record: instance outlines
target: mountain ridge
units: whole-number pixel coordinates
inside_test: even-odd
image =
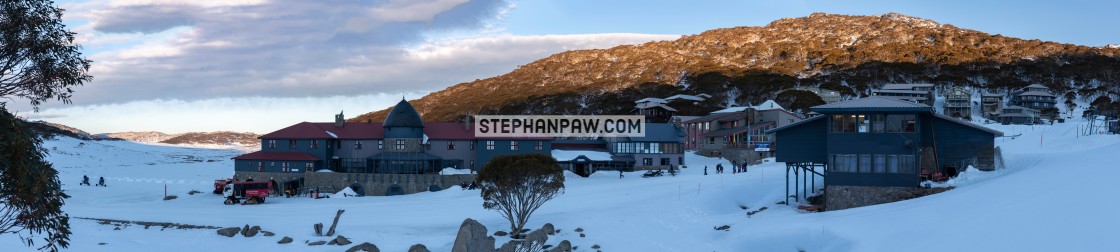
[[[1013,38],[966,29],[925,19],[894,13],[872,16],[861,16],[815,13],[807,17],[778,19],[764,26],[747,26],[715,29],[669,41],[648,42],[640,45],[623,45],[607,49],[576,50],[558,53],[521,66],[507,74],[458,84],[411,101],[426,121],[457,121],[471,114],[507,113],[525,114],[534,113],[624,113],[633,108],[631,102],[642,95],[656,96],[674,89],[695,93],[707,91],[716,93],[717,99],[746,104],[761,102],[775,91],[794,86],[819,86],[847,90],[850,96],[859,96],[869,89],[886,82],[923,81],[994,88],[1011,87],[1042,80],[1019,78],[1009,66],[1056,68],[1106,62],[1107,69],[1094,70],[1086,80],[1094,89],[1105,83],[1106,88],[1084,91],[1088,95],[1115,94],[1120,77],[1104,73],[1117,68],[1120,48],[1095,47]],[[348,119],[352,121],[382,121],[388,108]],[[773,87],[753,86],[734,82],[750,82],[757,76],[777,80]],[[1048,85],[1062,85],[1057,78],[1041,81]],[[740,88],[734,98],[719,94]],[[688,86],[697,82],[708,86],[694,88]],[[948,73],[922,73],[931,71],[955,71]],[[607,98],[629,100],[611,102]],[[1059,87],[1058,92],[1070,91]]]

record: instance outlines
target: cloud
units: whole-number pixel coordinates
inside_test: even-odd
[[[75,23],[79,41],[85,43],[87,56],[95,61],[91,70],[93,81],[75,89],[72,105],[50,103],[43,106],[44,112],[66,115],[65,119],[79,127],[166,130],[180,130],[176,123],[132,122],[143,116],[97,121],[114,115],[113,109],[129,109],[118,105],[136,102],[149,106],[173,106],[217,99],[311,99],[316,100],[379,94],[426,93],[459,83],[496,76],[537,59],[568,50],[599,48],[677,38],[677,35],[617,34],[542,35],[525,36],[502,33],[500,21],[514,5],[500,0],[465,1],[456,0],[407,1],[403,0],[345,1],[240,1],[96,0],[66,5],[68,22]],[[263,101],[236,105],[238,110],[268,110],[271,103]],[[270,120],[309,120],[290,114],[280,114]],[[31,111],[22,103],[12,102],[8,107],[23,111]],[[354,111],[354,115],[383,108],[383,106]],[[220,107],[199,107],[219,111]]]
[[[333,122],[333,115],[343,111],[348,118],[370,111],[384,109],[396,104],[402,97],[413,99],[421,97],[425,93],[385,94],[378,94],[347,96],[277,98],[273,97],[255,97],[215,98],[189,101],[176,99],[135,101],[119,103],[49,109],[36,113],[19,113],[28,118],[39,119],[75,127],[91,133],[105,133],[130,131],[153,130],[169,133],[179,133],[201,131],[232,131],[266,133],[303,121],[320,122]]]

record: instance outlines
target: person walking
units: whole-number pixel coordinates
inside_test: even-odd
[[[623,172],[623,170],[621,169],[619,169],[619,173],[620,179],[624,177]]]

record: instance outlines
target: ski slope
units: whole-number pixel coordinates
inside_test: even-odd
[[[640,173],[626,173],[623,179],[613,172],[598,172],[587,178],[568,176],[565,194],[545,204],[527,226],[533,229],[552,222],[561,232],[549,240],[550,245],[568,239],[580,251],[592,251],[591,245],[600,245],[603,251],[1111,251],[1120,248],[1120,220],[1115,213],[1120,205],[1111,195],[1110,185],[1120,174],[1120,135],[1079,136],[1083,121],[1043,126],[986,125],[1013,137],[997,138],[1008,167],[994,172],[969,171],[948,183],[957,189],[908,201],[820,213],[804,213],[791,206],[775,204],[784,199],[784,165],[770,161],[739,174],[714,174],[716,163],[730,168],[730,162],[686,154],[688,168],[678,175],[643,179]],[[401,196],[321,199],[295,198],[269,198],[265,205],[225,206],[219,196],[210,194],[213,179],[232,176],[232,157],[240,154],[240,150],[187,148],[120,141],[85,141],[61,138],[44,142],[70,197],[63,208],[70,216],[220,226],[259,225],[277,237],[229,238],[217,235],[214,230],[185,230],[130,226],[120,230],[88,220],[72,219],[71,251],[202,251],[209,250],[340,251],[348,247],[304,245],[305,241],[328,240],[313,235],[312,223],[329,223],[336,209],[345,209],[337,231],[356,243],[373,242],[383,251],[406,251],[411,244],[422,243],[433,251],[448,251],[464,218],[477,219],[492,232],[507,229],[508,223],[495,212],[484,210],[478,191],[452,189]],[[8,234],[0,237],[5,251],[33,251]],[[109,187],[78,186],[83,174],[91,177],[92,184],[103,175]],[[285,235],[296,240],[284,246],[275,242]],[[180,198],[163,202],[164,189]],[[717,231],[713,227],[730,225],[729,231]],[[188,195],[189,190],[200,190],[202,194]],[[584,238],[573,229],[584,228]],[[747,212],[767,208],[748,217]],[[703,166],[708,166],[709,175],[703,175]],[[499,245],[509,238],[497,237]]]

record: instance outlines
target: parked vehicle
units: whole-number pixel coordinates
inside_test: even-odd
[[[225,204],[227,205],[240,204],[243,199],[245,204],[260,204],[264,203],[270,192],[273,190],[272,185],[269,181],[247,181],[245,182],[233,182],[231,186],[225,186],[224,190],[224,194],[226,197]]]
[[[232,179],[220,179],[214,181],[214,188],[213,193],[216,194],[223,194],[224,189],[227,185],[228,184],[232,183]]]

